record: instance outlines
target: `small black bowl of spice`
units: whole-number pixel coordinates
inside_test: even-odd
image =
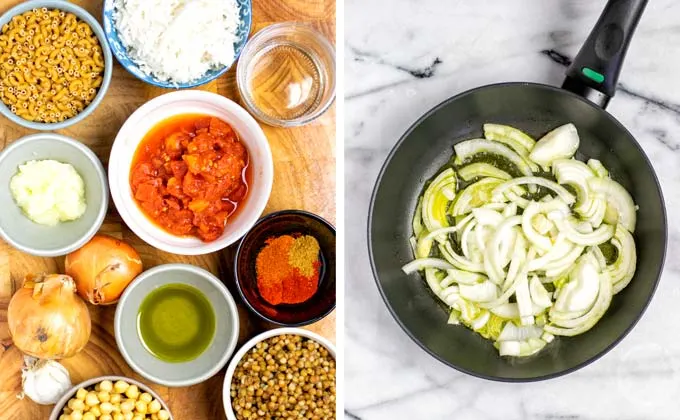
[[[249,309],[265,320],[279,325],[290,326],[302,326],[318,321],[327,315],[335,308],[336,296],[335,262],[336,258],[335,228],[324,219],[311,213],[299,210],[287,210],[268,215],[258,221],[241,241],[237,250],[234,263],[234,273],[239,293]]]

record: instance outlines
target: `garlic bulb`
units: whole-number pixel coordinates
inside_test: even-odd
[[[24,356],[24,366],[22,369],[22,381],[23,391],[25,395],[38,404],[46,405],[55,404],[72,386],[69,373],[64,366],[57,362],[52,360],[41,360],[28,356]]]

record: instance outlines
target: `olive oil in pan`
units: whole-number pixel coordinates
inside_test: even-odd
[[[252,101],[261,112],[270,117],[285,120],[296,119],[314,111],[319,106],[323,90],[323,80],[317,59],[295,44],[286,43],[266,47],[255,56],[249,65],[247,82]]]

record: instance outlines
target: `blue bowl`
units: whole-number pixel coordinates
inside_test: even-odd
[[[217,78],[226,72],[237,60],[247,41],[251,29],[252,19],[252,9],[251,0],[236,0],[239,7],[239,23],[236,35],[237,38],[234,44],[235,57],[233,62],[220,68],[210,70],[201,77],[193,81],[185,83],[180,83],[169,81],[163,81],[150,74],[143,72],[139,67],[129,56],[126,48],[119,36],[118,31],[115,25],[113,0],[104,0],[103,15],[104,30],[113,54],[121,65],[129,72],[141,80],[152,85],[164,88],[190,88],[202,85]]]
[[[22,14],[35,8],[40,8],[57,9],[74,14],[80,19],[88,24],[98,39],[104,56],[105,66],[103,80],[97,94],[91,103],[82,111],[73,117],[61,122],[55,123],[44,123],[28,121],[13,113],[5,104],[0,101],[0,113],[15,123],[24,127],[37,130],[56,130],[65,128],[77,123],[84,119],[93,112],[96,107],[100,104],[109,86],[111,79],[113,64],[113,60],[104,31],[95,18],[85,10],[78,6],[69,2],[61,0],[31,0],[23,2],[4,13],[0,18],[0,28],[11,20],[14,16]]]

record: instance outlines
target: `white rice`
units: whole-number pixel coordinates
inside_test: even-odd
[[[235,58],[234,46],[239,19],[239,7],[235,0],[114,0],[114,20],[122,42],[127,47],[130,58],[146,73],[151,74],[160,80],[181,83],[191,82],[199,78],[209,70],[232,64]]]

